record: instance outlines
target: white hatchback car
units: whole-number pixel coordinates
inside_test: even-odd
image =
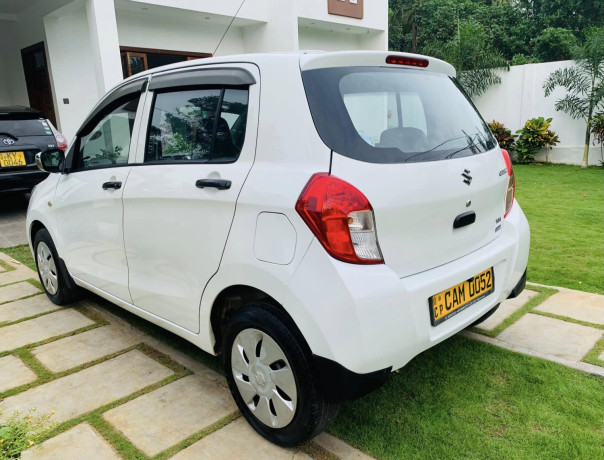
[[[27,216],[27,230],[45,291],[55,304],[70,302],[83,287],[195,344],[206,352],[223,356],[229,386],[240,410],[257,432],[279,445],[294,445],[315,436],[334,419],[339,401],[359,397],[380,386],[392,371],[403,366],[417,354],[489,315],[504,299],[518,295],[524,289],[529,245],[529,225],[514,197],[515,185],[512,164],[456,81],[453,66],[436,59],[407,53],[355,52],[243,55],[176,64],[136,75],[109,92],[84,122],[65,160],[49,153],[39,154],[38,164],[51,175],[33,191]]]

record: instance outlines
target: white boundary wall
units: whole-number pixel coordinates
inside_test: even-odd
[[[512,66],[509,71],[499,71],[502,81],[501,85],[494,85],[474,102],[487,123],[495,120],[502,123],[514,132],[522,127],[528,119],[541,116],[545,118],[553,118],[551,129],[557,133],[561,142],[550,152],[550,162],[557,163],[582,164],[585,130],[585,121],[572,119],[567,113],[554,110],[555,102],[565,95],[565,89],[558,88],[550,96],[546,98],[542,87],[545,80],[555,69],[572,66],[574,61],[559,61],[553,62]],[[590,145],[589,164],[599,165],[602,160],[600,146]],[[545,155],[543,151],[536,156],[537,161],[545,161]]]

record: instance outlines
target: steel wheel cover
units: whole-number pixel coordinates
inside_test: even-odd
[[[291,422],[295,415],[297,403],[297,389],[295,377],[285,354],[278,344],[266,333],[257,329],[249,328],[242,331],[238,334],[233,343],[231,353],[231,365],[233,377],[243,401],[258,420],[267,426],[273,428],[283,428]]]
[[[55,262],[51,252],[46,243],[40,242],[37,248],[37,254],[38,269],[41,281],[48,293],[52,295],[56,294],[58,290],[58,274]]]

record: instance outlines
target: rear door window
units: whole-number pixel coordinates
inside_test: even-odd
[[[216,88],[214,89],[192,89],[180,91],[162,92],[156,94],[149,127],[147,145],[145,153],[145,162],[176,162],[229,163],[237,160],[244,143],[247,120],[248,96],[248,89],[230,88]]]
[[[395,69],[383,67],[341,67],[309,70],[301,73],[314,122],[318,132],[325,144],[337,153],[353,158],[374,163],[394,163],[444,160],[483,153],[494,148],[496,143],[488,128],[472,104],[454,79],[439,73],[407,69]]]

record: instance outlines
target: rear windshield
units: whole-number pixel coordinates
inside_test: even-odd
[[[53,134],[47,121],[43,119],[29,120],[12,120],[0,119],[0,134],[7,134],[15,137],[52,135]]]
[[[497,144],[487,126],[455,80],[447,75],[419,70],[372,67],[341,67],[303,71],[302,76],[313,119],[320,136],[327,146],[338,153],[358,160],[375,163],[393,163],[434,161],[480,154],[494,148]]]

